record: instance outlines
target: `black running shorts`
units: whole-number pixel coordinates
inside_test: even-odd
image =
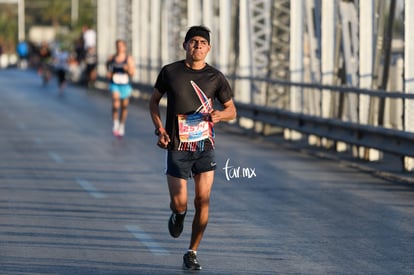
[[[182,151],[169,150],[167,153],[167,165],[166,174],[175,177],[184,179],[188,179],[190,177],[204,172],[211,171],[216,169],[215,154],[215,150],[202,151],[198,152]]]

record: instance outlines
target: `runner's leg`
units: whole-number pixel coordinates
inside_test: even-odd
[[[120,125],[119,121],[119,117],[120,99],[120,93],[116,91],[112,91],[112,114],[113,124],[112,131],[115,136],[118,136],[119,134],[119,125]]]
[[[194,176],[195,188],[195,199],[194,197],[195,215],[193,220],[192,229],[191,240],[189,248],[194,251],[197,251],[199,245],[202,239],[205,230],[208,223],[209,209],[210,196],[213,183],[214,179],[214,171],[209,171],[198,174]]]
[[[120,106],[120,93],[116,91],[112,92],[112,113],[113,121],[119,120],[119,114],[118,114]]]
[[[187,180],[167,175],[167,179],[169,190],[171,202],[170,206],[172,211],[176,213],[182,213],[186,211],[187,207]]]
[[[128,108],[129,102],[129,98],[126,98],[121,100],[121,113],[120,122],[123,124],[125,124],[128,114]]]

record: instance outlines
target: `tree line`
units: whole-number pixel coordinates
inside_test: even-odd
[[[76,0],[78,3],[77,21],[74,21],[72,15],[72,0],[25,0],[25,22],[26,38],[29,31],[32,26],[51,26],[57,28],[64,27],[70,31],[67,35],[70,39],[76,36],[81,32],[82,26],[86,25],[94,28],[96,24],[96,4],[97,0]],[[17,4],[3,3],[0,2],[0,44],[3,48],[3,52],[14,52],[18,39],[18,8]]]

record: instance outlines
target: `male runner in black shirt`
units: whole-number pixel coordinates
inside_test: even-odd
[[[195,196],[194,200],[195,210],[189,247],[183,258],[183,269],[201,270],[201,267],[197,259],[197,250],[208,222],[210,194],[214,179],[214,173],[216,166],[214,151],[214,132],[213,127],[215,123],[236,119],[236,109],[232,99],[232,91],[227,80],[222,73],[205,62],[205,59],[211,48],[210,41],[210,32],[205,26],[193,26],[188,30],[184,40],[183,47],[186,52],[185,60],[178,61],[167,65],[162,68],[157,78],[149,106],[151,117],[155,127],[155,132],[158,137],[158,146],[167,150],[167,163],[166,172],[171,201],[170,205],[172,212],[168,225],[171,236],[175,238],[179,237],[183,229],[184,220],[187,210],[187,181],[189,177],[193,176],[195,187]],[[167,97],[167,109],[165,129],[160,116],[159,103],[165,93]],[[221,111],[215,110],[213,104],[216,98],[223,107]]]

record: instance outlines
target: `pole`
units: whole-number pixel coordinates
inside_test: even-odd
[[[76,26],[74,25],[77,23],[79,15],[79,0],[71,0],[71,20],[72,26]]]
[[[25,4],[24,0],[18,0],[18,40],[25,40]]]

